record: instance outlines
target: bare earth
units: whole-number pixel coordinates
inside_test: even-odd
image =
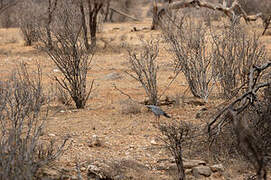
[[[88,86],[90,86],[91,80],[95,79],[95,87],[88,102],[86,109],[81,110],[77,110],[72,106],[66,107],[56,100],[51,105],[50,115],[42,139],[47,140],[54,137],[59,143],[67,135],[71,136],[67,146],[67,150],[54,166],[65,168],[75,174],[75,163],[80,162],[83,177],[86,177],[86,169],[89,164],[95,164],[95,162],[108,161],[114,162],[124,160],[131,161],[139,163],[147,168],[130,172],[133,179],[174,179],[168,172],[159,167],[164,165],[156,161],[169,158],[169,153],[164,149],[159,146],[163,144],[158,138],[159,132],[153,125],[155,118],[142,104],[137,106],[141,112],[136,114],[126,113],[127,101],[129,99],[118,91],[114,89],[114,84],[120,89],[138,101],[142,101],[146,99],[144,92],[139,83],[138,83],[123,72],[128,69],[127,53],[121,44],[125,43],[132,47],[139,47],[140,43],[140,39],[160,38],[160,31],[150,31],[151,19],[147,19],[142,22],[133,22],[104,24],[101,31],[98,36],[98,49],[93,59],[92,66],[88,74]],[[48,91],[54,86],[53,76],[61,76],[60,72],[54,72],[56,68],[47,55],[37,50],[33,47],[26,47],[24,46],[22,37],[18,29],[0,29],[0,69],[1,79],[6,79],[11,71],[22,61],[26,63],[30,70],[35,70],[37,62],[41,65],[43,73],[43,81],[45,89]],[[201,106],[185,103],[194,100],[191,95],[187,90],[188,86],[184,77],[181,74],[165,94],[163,98],[167,96],[171,98],[184,96],[186,100],[178,106],[163,106],[162,108],[175,119],[180,120],[188,121],[199,126],[205,126],[209,119],[207,117],[196,119],[196,113],[204,107],[211,109],[217,105],[221,101],[212,97],[205,106]],[[172,57],[166,50],[163,40],[158,60],[159,66],[158,84],[160,92],[163,91],[174,75],[172,69]],[[225,164],[226,170],[226,175],[230,179],[242,179],[241,173],[250,171],[244,169],[245,165],[241,163],[237,165],[233,163]],[[201,159],[211,164],[213,163],[207,156],[201,157],[199,153],[198,156],[184,157],[188,159]],[[270,36],[264,36],[263,42],[267,44],[271,41]],[[94,141],[97,136],[102,144],[95,145]],[[119,74],[119,78],[110,78],[112,74]],[[217,175],[218,176],[211,179],[226,179],[225,177]],[[132,32],[133,26],[141,31]],[[170,121],[171,119],[162,118],[161,121]]]

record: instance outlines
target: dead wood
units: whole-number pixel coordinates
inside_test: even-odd
[[[188,7],[202,8],[200,7],[206,8],[217,11],[221,11],[222,12],[232,20],[239,16],[239,17],[243,17],[246,22],[255,21],[262,16],[262,13],[259,13],[255,15],[247,15],[247,14],[238,2],[237,0],[234,1],[230,7],[227,7],[225,2],[222,3],[224,4],[216,4],[209,2],[204,1],[206,0],[183,0],[185,1],[172,2],[174,3],[166,4],[165,7],[159,12],[159,16],[160,15],[164,14],[165,11],[181,9],[182,8],[190,8]]]
[[[257,66],[255,65],[250,69],[248,84],[248,90],[236,99],[226,106],[220,111],[217,114],[213,119],[208,125],[208,129],[209,135],[215,128],[216,130],[216,134],[218,134],[225,123],[226,119],[219,119],[222,115],[227,113],[229,109],[234,109],[238,112],[236,113],[239,114],[245,110],[248,106],[254,103],[257,98],[256,94],[260,89],[271,85],[271,81],[270,80],[266,82],[259,83],[259,79],[261,75],[262,72],[268,68],[271,67],[271,61],[269,61],[261,66]],[[238,105],[238,108],[234,108],[235,105]]]
[[[130,15],[119,10],[115,9],[111,7],[110,6],[110,10],[111,10],[121,15],[131,19],[135,21],[140,21],[138,19]]]

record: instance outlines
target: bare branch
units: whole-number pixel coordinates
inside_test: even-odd
[[[209,134],[210,134],[212,130],[222,125],[225,121],[225,119],[218,121],[219,118],[230,109],[235,109],[237,112],[237,114],[241,113],[246,107],[254,102],[256,98],[256,94],[258,90],[264,87],[270,86],[271,85],[271,81],[270,80],[267,82],[262,83],[258,83],[258,78],[255,78],[255,74],[256,72],[259,74],[263,71],[270,67],[271,67],[271,62],[267,62],[261,66],[253,66],[250,71],[249,78],[249,86],[248,91],[247,91],[228,105],[226,106],[220,111],[217,114],[213,119],[208,125],[208,130]],[[241,102],[241,103],[238,108],[234,108],[234,106]],[[212,126],[216,123],[217,123],[214,127]]]
[[[115,9],[111,7],[110,6],[110,10],[111,10],[121,15],[131,19],[135,21],[140,21],[138,19],[130,15],[119,10]]]
[[[255,15],[250,15],[250,16],[244,11],[240,5],[237,0],[234,0],[234,1],[231,6],[232,7],[226,7],[226,3],[220,4],[214,4],[210,2],[208,2],[204,0],[186,0],[182,1],[179,1],[168,4],[161,10],[159,14],[164,14],[161,12],[168,10],[178,9],[192,7],[198,8],[202,7],[207,8],[213,10],[220,11],[222,12],[231,19],[234,19],[237,14],[236,12],[237,10],[241,12],[240,16],[244,18],[246,22],[252,21],[256,21],[257,19],[261,17],[262,13],[259,13]]]

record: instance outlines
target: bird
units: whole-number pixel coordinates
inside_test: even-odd
[[[161,115],[162,115],[166,117],[167,118],[172,118],[170,116],[159,107],[154,105],[147,105],[148,108],[153,112],[157,119],[158,121]]]

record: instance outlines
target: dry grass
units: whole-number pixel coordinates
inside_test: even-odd
[[[95,79],[96,85],[90,98],[87,103],[87,107],[83,110],[65,109],[59,109],[60,102],[53,102],[50,115],[43,138],[48,139],[50,138],[49,134],[54,134],[57,141],[66,134],[70,134],[72,138],[71,146],[64,154],[56,165],[69,168],[74,168],[77,161],[82,162],[91,162],[101,159],[105,160],[114,158],[119,159],[125,158],[135,160],[149,167],[148,173],[160,178],[161,179],[171,179],[165,172],[150,169],[156,165],[158,159],[168,158],[167,154],[159,148],[154,147],[151,143],[153,140],[157,140],[158,131],[151,123],[155,118],[152,113],[142,109],[138,106],[132,103],[124,101],[125,97],[113,88],[112,83],[114,83],[125,92],[129,94],[137,100],[142,101],[146,98],[138,83],[133,79],[126,77],[110,81],[105,79],[106,74],[118,72],[122,72],[128,69],[126,62],[127,54],[121,47],[124,34],[126,43],[132,46],[137,46],[140,42],[138,37],[142,36],[146,39],[159,36],[159,31],[144,30],[135,32],[130,32],[133,27],[140,29],[151,26],[151,20],[147,19],[141,22],[133,22],[105,24],[102,32],[98,34],[98,38],[101,37],[108,39],[113,39],[104,50],[102,41],[97,41],[99,49],[93,60],[93,67],[90,71],[87,85],[89,88],[93,76]],[[0,29],[0,36],[1,40],[0,47],[0,71],[1,79],[5,77],[10,71],[15,66],[21,61],[25,61],[30,70],[34,68],[36,63],[39,62],[43,70],[43,84],[48,87],[52,82],[53,75],[60,76],[60,73],[52,71],[56,68],[44,53],[39,52],[33,47],[24,47],[21,35],[17,29]],[[192,122],[195,124],[206,124],[209,118],[196,119],[196,113],[204,107],[191,104],[185,104],[181,106],[163,107],[163,109],[175,119]],[[171,56],[164,48],[163,44],[157,61],[160,66],[160,75],[158,78],[160,93],[167,85],[167,83],[173,75],[171,69],[167,66],[171,61]],[[180,75],[165,95],[172,97],[180,98],[176,94],[184,94],[187,86],[184,76]],[[100,147],[89,147],[88,142],[93,135],[97,135],[101,139],[104,146]],[[216,106],[221,100],[209,98],[212,99],[204,106],[210,109]],[[229,168],[228,171],[233,179],[238,179],[241,173]],[[267,44],[267,49],[271,50],[270,40],[271,36],[263,36],[262,41]],[[142,174],[139,179],[152,179],[149,176]],[[136,172],[130,171],[131,176],[137,176]],[[186,93],[186,98],[192,97],[190,93]],[[16,42],[11,38],[15,36]],[[161,118],[162,122],[167,119]],[[254,24],[248,26],[248,28]]]

